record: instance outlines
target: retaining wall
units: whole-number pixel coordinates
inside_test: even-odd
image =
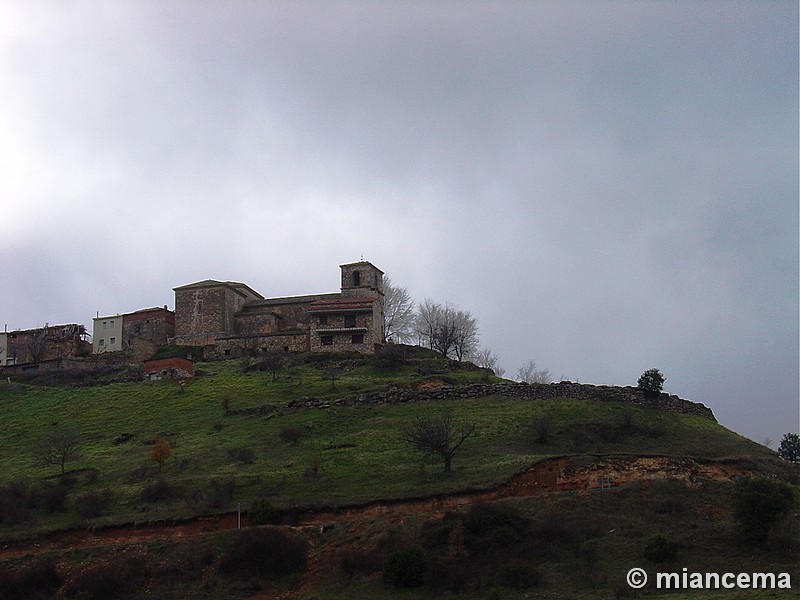
[[[393,388],[385,391],[368,392],[344,397],[331,401],[323,401],[309,397],[302,397],[288,403],[288,408],[315,407],[334,405],[349,406],[363,404],[389,404],[450,399],[463,399],[493,396],[516,398],[523,400],[543,400],[557,398],[569,398],[598,401],[628,402],[635,405],[652,407],[672,412],[697,415],[715,422],[716,420],[711,409],[702,404],[683,399],[677,396],[664,393],[656,395],[647,394],[634,387],[600,386],[567,382],[547,384],[502,383],[490,384],[473,384],[462,386],[444,385],[430,389]]]

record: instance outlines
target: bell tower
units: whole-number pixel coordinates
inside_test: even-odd
[[[362,297],[370,297],[383,299],[383,272],[368,261],[362,261],[354,263],[340,265],[341,273],[341,292],[343,298]]]

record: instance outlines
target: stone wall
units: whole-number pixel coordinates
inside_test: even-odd
[[[222,337],[218,337],[213,345],[207,346],[204,356],[206,360],[217,360],[229,358],[236,358],[246,355],[256,356],[262,352],[309,352],[309,335],[308,331],[299,330],[257,335]]]
[[[233,316],[244,301],[228,284],[218,284],[220,285],[190,287],[176,289],[175,302],[175,334],[177,343],[189,345],[200,345],[201,341],[218,334],[230,334],[233,330]]]
[[[132,361],[139,362],[150,357],[171,338],[175,335],[175,317],[173,312],[163,309],[158,309],[150,311],[143,311],[123,316],[123,333],[124,347],[131,351]]]
[[[61,359],[72,359],[91,355],[91,345],[84,340],[85,328],[78,324],[65,325],[49,326],[37,329],[13,331],[5,333],[6,341],[5,355],[1,358],[7,359],[11,365],[23,365],[49,361],[57,361]]]
[[[653,407],[672,412],[696,415],[716,422],[713,412],[703,404],[683,399],[677,396],[663,393],[656,396],[650,396],[633,387],[599,386],[567,382],[548,384],[501,383],[493,384],[474,384],[462,386],[453,386],[445,385],[431,389],[419,389],[397,388],[379,392],[369,392],[341,398],[329,403],[306,397],[292,401],[286,406],[290,408],[317,407],[331,404],[349,406],[363,404],[388,404],[451,399],[463,399],[496,396],[515,398],[522,400],[542,400],[558,398],[572,398],[582,400],[617,402],[624,402],[641,406]]]

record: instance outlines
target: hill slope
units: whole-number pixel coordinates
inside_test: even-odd
[[[384,555],[396,542],[385,537],[393,522],[427,523],[452,509],[490,500],[512,505],[532,528],[546,515],[571,523],[547,552],[552,569],[564,568],[564,553],[594,552],[580,546],[594,539],[573,531],[576,512],[601,510],[610,520],[617,510],[642,529],[641,536],[655,535],[652,503],[682,508],[654,514],[660,528],[691,527],[720,516],[728,536],[733,536],[727,493],[738,474],[758,474],[787,479],[795,476],[774,453],[719,426],[700,409],[677,413],[675,405],[609,399],[587,385],[562,389],[583,390],[561,398],[550,386],[547,399],[526,399],[518,393],[501,395],[489,373],[411,349],[405,355],[387,357],[307,356],[282,370],[277,378],[237,361],[201,365],[202,376],[182,387],[166,382],[73,382],[70,386],[17,382],[1,390],[0,537],[19,540],[54,529],[82,530],[119,524],[230,513],[240,506],[247,510],[258,498],[306,523],[341,520],[354,524],[320,538],[301,528],[316,557],[305,586],[337,595],[313,575],[333,568],[337,585],[374,595],[382,585],[374,568],[364,567],[356,582],[320,560],[339,561],[328,541],[350,548],[372,547],[374,555]],[[411,451],[401,434],[416,415],[434,415],[450,408],[457,422],[474,423],[477,429],[455,458],[453,474],[444,474],[438,461]],[[51,431],[74,429],[80,440],[81,459],[66,463],[67,475],[61,479],[58,468],[35,466],[31,456]],[[169,439],[173,451],[161,469],[149,457],[155,439]],[[254,590],[241,590],[229,596],[211,589],[206,597],[245,597]],[[720,544],[706,529],[697,534],[703,544]],[[499,393],[457,398],[466,389]],[[449,497],[455,499],[404,503],[397,500]],[[624,545],[610,540],[616,556],[625,556]],[[225,580],[218,585],[228,595],[237,586]],[[547,586],[553,575],[539,569],[538,576]],[[602,584],[577,578],[574,586]],[[285,591],[297,585],[285,581],[277,587]],[[209,530],[209,544],[224,544],[216,539]],[[73,559],[58,568],[69,572]],[[597,497],[594,488],[610,488]],[[417,529],[401,535],[419,536]]]

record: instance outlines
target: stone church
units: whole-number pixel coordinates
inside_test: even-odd
[[[244,283],[206,280],[175,288],[175,336],[171,342],[177,345],[201,347],[207,359],[270,351],[305,352],[355,351],[371,355],[384,341],[384,310],[383,271],[366,261],[341,265],[341,292],[277,298],[266,298]]]

